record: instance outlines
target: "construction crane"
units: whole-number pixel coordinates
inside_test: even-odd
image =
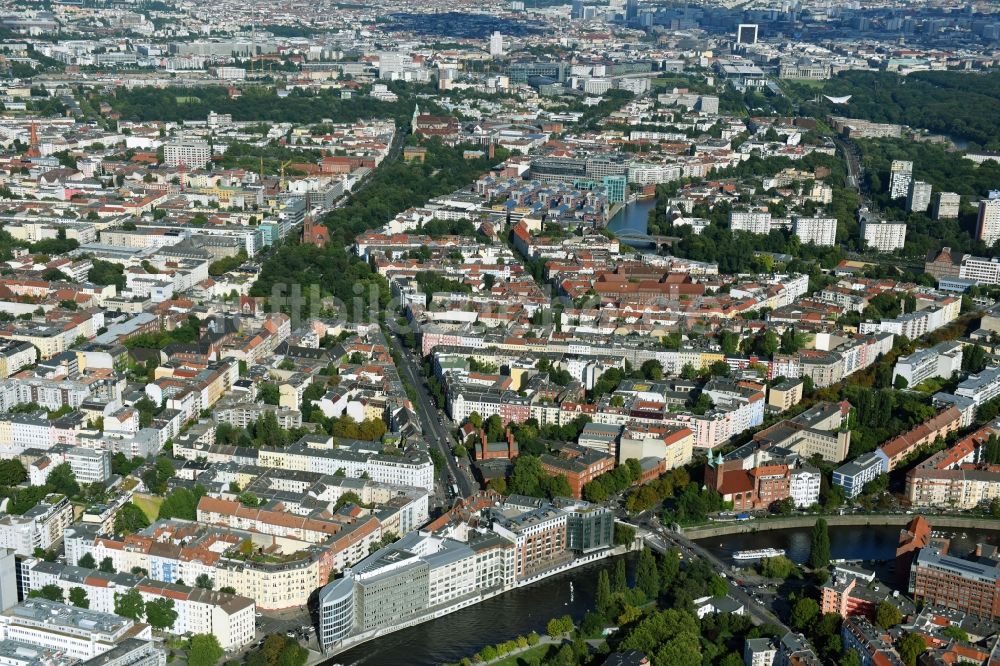
[[[287,182],[285,178],[285,168],[292,163],[292,160],[287,160],[280,165],[280,189],[287,190]]]

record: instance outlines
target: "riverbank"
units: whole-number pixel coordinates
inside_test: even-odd
[[[334,657],[350,651],[375,639],[380,638],[436,620],[456,612],[470,609],[488,600],[498,599],[517,591],[541,583],[558,576],[612,557],[624,555],[630,552],[624,547],[618,546],[613,548],[579,557],[570,562],[548,570],[516,583],[512,588],[471,595],[456,603],[430,611],[399,624],[366,632],[347,638],[340,644],[328,650],[323,657],[327,660],[320,663],[331,664],[339,663]]]
[[[619,202],[617,203],[611,204],[607,218],[609,226],[618,215],[626,208],[627,204]]]
[[[901,526],[906,524],[918,515],[923,515],[934,529],[949,528],[1000,530],[1000,520],[984,516],[968,517],[915,513],[913,514],[870,514],[818,515],[770,517],[764,519],[727,523],[720,523],[682,528],[681,532],[687,537],[693,540],[735,534],[745,534],[765,531],[804,528],[811,528],[819,517],[825,518],[829,526]]]

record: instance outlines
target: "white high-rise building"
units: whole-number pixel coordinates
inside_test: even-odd
[[[908,193],[913,174],[913,161],[894,160],[891,165],[890,170],[890,183],[889,190],[891,199],[896,199],[906,197]]]
[[[5,611],[16,604],[18,601],[15,556],[15,551],[11,549],[0,548],[0,612]]]
[[[164,162],[167,166],[176,167],[183,165],[188,168],[202,168],[210,161],[212,154],[211,148],[207,142],[198,140],[181,140],[169,142],[164,145]]]
[[[907,210],[914,212],[926,212],[930,204],[932,192],[932,185],[923,181],[911,181],[907,195]]]
[[[770,212],[764,211],[732,211],[730,214],[730,226],[733,231],[743,231],[756,234],[768,234],[771,229],[771,223],[772,221]]]
[[[861,225],[861,236],[865,245],[881,252],[890,252],[904,247],[906,234],[906,225],[902,222],[891,222],[879,220],[864,220]]]
[[[953,192],[939,192],[934,206],[933,215],[934,219],[954,219],[958,217],[960,209],[960,195]]]
[[[793,230],[803,244],[813,243],[818,246],[832,246],[836,243],[837,218],[809,217],[796,217],[793,223]]]
[[[502,34],[498,31],[494,31],[491,36],[489,42],[489,52],[491,57],[501,57],[504,53],[504,43]]]
[[[982,241],[988,246],[992,247],[997,240],[1000,239],[1000,198],[992,198],[980,200],[977,227],[977,238]]]

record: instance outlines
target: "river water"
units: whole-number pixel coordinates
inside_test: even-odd
[[[644,234],[647,232],[647,225],[649,213],[655,206],[656,198],[650,198],[629,203],[613,217],[608,226],[609,231],[616,232],[627,231]]]
[[[478,651],[483,647],[536,631],[543,635],[548,619],[568,614],[579,620],[593,605],[597,574],[602,568],[613,566],[610,560],[582,567],[528,587],[518,589],[438,619],[382,637],[334,657],[324,664],[387,666],[399,664],[428,665],[455,662]],[[888,560],[893,559],[900,527],[888,526],[844,526],[830,528],[832,557],[836,559],[867,560]],[[810,529],[806,528],[732,535],[699,540],[699,544],[728,562],[735,551],[772,547],[784,549],[788,557],[801,564],[808,558],[810,546]],[[952,551],[963,555],[973,549],[976,542],[1000,544],[1000,530],[969,530],[954,536]],[[634,556],[626,556],[630,581],[633,575]],[[574,587],[571,601],[570,582]]]
[[[742,550],[753,550],[765,548],[780,548],[786,550],[786,556],[798,563],[803,563],[808,559],[810,551],[810,528],[800,529],[776,530],[701,539],[697,542],[724,561],[729,562],[735,552]],[[894,559],[900,528],[895,526],[838,526],[829,528],[831,539],[831,556],[835,559],[868,560],[887,560]],[[991,530],[959,530],[953,539],[952,550],[961,556],[972,551],[977,542],[996,544],[1000,543],[1000,532]]]
[[[613,560],[606,560],[576,569],[524,588],[520,588],[435,620],[382,637],[335,656],[324,664],[385,666],[404,665],[429,665],[456,662],[488,645],[496,644],[535,631],[544,636],[549,619],[569,614],[578,622],[593,606],[598,572],[605,567],[611,567]],[[634,556],[626,556],[629,581],[633,576]]]

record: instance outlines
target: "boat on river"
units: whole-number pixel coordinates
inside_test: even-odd
[[[752,561],[781,556],[785,555],[785,549],[769,548],[763,549],[738,551],[733,556],[734,561]]]

